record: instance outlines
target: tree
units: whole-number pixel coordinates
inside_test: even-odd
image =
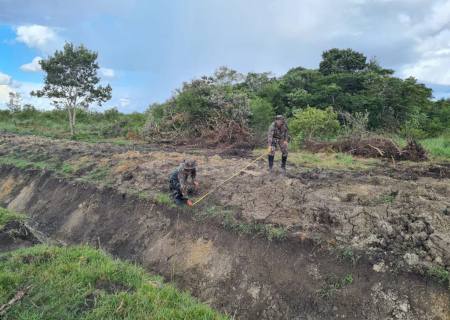
[[[251,118],[250,122],[251,126],[257,134],[262,134],[260,133],[266,132],[270,124],[273,120],[275,116],[275,113],[271,104],[266,100],[260,97],[256,97],[250,101]]]
[[[336,112],[330,107],[324,110],[316,109],[318,108],[309,107],[303,110],[296,110],[289,122],[289,126],[291,133],[295,138],[300,140],[304,139],[319,138],[330,138],[337,134],[340,127]]]
[[[351,49],[346,49],[344,50],[335,48],[330,50],[323,52],[322,57],[322,62],[320,63],[319,70],[322,74],[327,75],[335,73],[350,72],[354,72],[358,71],[363,70],[367,67],[366,63],[367,59],[363,54],[355,51]]]
[[[16,113],[21,111],[21,97],[20,93],[18,93],[10,91],[9,94],[9,100],[6,105],[7,105],[7,107],[11,112]]]
[[[96,75],[99,68],[97,61],[98,53],[89,50],[82,45],[76,47],[71,43],[65,43],[63,51],[56,51],[54,55],[40,61],[41,68],[46,74],[44,81],[44,87],[40,90],[30,93],[40,98],[44,96],[52,99],[55,106],[66,110],[68,114],[71,137],[75,136],[75,129],[77,109],[88,109],[89,105],[94,102],[100,105],[111,98],[111,85],[103,86],[98,85],[100,78]]]

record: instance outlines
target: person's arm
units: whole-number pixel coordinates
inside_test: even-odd
[[[178,178],[180,186],[180,189],[183,196],[184,198],[187,194],[187,178],[185,174],[181,171],[178,174]]]

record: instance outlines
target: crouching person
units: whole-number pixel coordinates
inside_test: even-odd
[[[192,202],[188,197],[196,192],[198,187],[198,183],[196,180],[196,160],[184,160],[171,174],[169,180],[170,189],[172,198],[177,205],[185,205],[192,206]]]

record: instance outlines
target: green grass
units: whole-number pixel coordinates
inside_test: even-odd
[[[7,223],[11,221],[22,221],[26,219],[26,217],[25,215],[10,211],[10,210],[0,207],[0,228],[1,228]]]
[[[235,218],[232,211],[218,206],[212,205],[204,207],[201,211],[200,209],[193,211],[194,218],[198,221],[214,220],[221,224],[226,229],[241,234],[261,236],[271,241],[276,240],[280,241],[287,239],[287,230],[282,226],[278,226],[270,224],[241,222]]]
[[[442,267],[436,266],[435,266],[427,270],[427,272],[428,276],[442,284],[447,284],[450,291],[450,274],[448,270]]]
[[[162,193],[159,193],[155,194],[153,199],[157,204],[172,207],[176,207],[176,206],[171,198],[169,194],[160,192]]]
[[[108,176],[110,172],[110,170],[108,167],[104,166],[100,166],[95,168],[87,174],[84,178],[90,181],[98,182],[105,181]]]
[[[352,155],[341,153],[313,153],[303,150],[298,151],[293,151],[289,153],[288,159],[288,163],[308,168],[336,169],[355,170],[366,170],[381,162],[377,159],[369,159],[354,157]],[[267,152],[266,149],[258,149],[254,151],[254,155],[259,156]],[[280,155],[276,156],[276,161],[279,161]]]
[[[450,136],[440,136],[440,137],[421,140],[420,142],[427,151],[432,157],[433,158],[437,160],[450,160]]]
[[[319,296],[323,298],[329,298],[333,296],[338,290],[343,289],[343,288],[352,284],[354,280],[352,274],[347,274],[342,277],[339,277],[335,275],[330,275],[325,279],[325,283],[322,287],[318,292]]]
[[[18,250],[8,254],[4,254],[0,260],[0,305],[7,303],[16,293],[24,288],[30,288],[22,299],[11,307],[2,319],[44,320],[51,319],[175,319],[226,319],[226,317],[217,313],[207,306],[198,302],[188,294],[179,291],[172,286],[164,283],[161,278],[149,275],[140,267],[115,259],[101,251],[85,246],[63,247],[50,247],[43,244],[31,248]]]
[[[146,121],[146,116],[144,113],[140,114],[124,114],[118,113],[112,116],[105,113],[93,112],[89,112],[82,110],[78,110],[77,115],[76,134],[72,139],[90,142],[110,142],[120,144],[124,144],[133,143],[128,138],[128,133],[131,133],[135,137]],[[0,131],[4,131],[14,133],[28,135],[35,135],[61,139],[71,139],[70,135],[66,112],[61,110],[45,111],[27,111],[16,113],[11,113],[0,110]]]

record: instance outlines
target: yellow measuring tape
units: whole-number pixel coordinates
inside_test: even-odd
[[[266,156],[266,154],[262,154],[262,155],[258,157],[249,163],[234,174],[225,180],[223,181],[213,189],[208,192],[195,201],[192,205],[193,207],[204,199],[209,195],[214,192],[227,182],[238,175],[244,170],[257,161],[265,156]]]

